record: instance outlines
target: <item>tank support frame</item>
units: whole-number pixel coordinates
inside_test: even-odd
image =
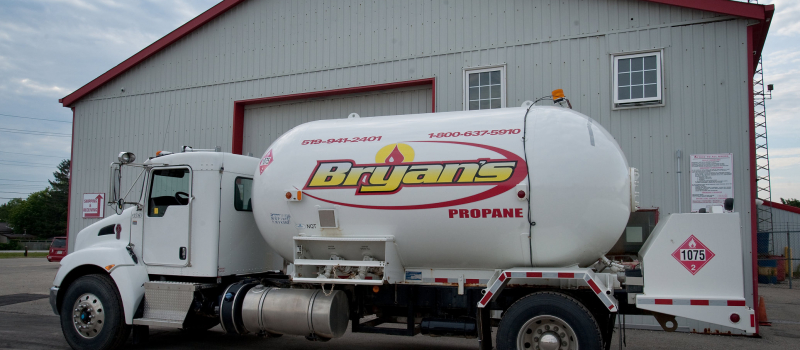
[[[618,302],[613,295],[617,275],[601,273],[596,273],[590,269],[578,268],[514,268],[500,271],[492,277],[484,290],[484,295],[478,304],[478,308],[483,309],[501,293],[506,286],[518,284],[523,285],[535,285],[542,284],[551,285],[555,280],[562,289],[576,289],[580,287],[589,287],[610,312],[615,313],[619,310]]]

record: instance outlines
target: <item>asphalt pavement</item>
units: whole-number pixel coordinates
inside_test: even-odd
[[[59,266],[42,258],[25,258],[21,259],[0,259],[0,300],[11,300],[11,295],[15,295],[14,303],[0,306],[0,349],[70,349],[62,335],[58,318],[52,312],[47,298],[25,301],[36,297],[28,294],[46,295]],[[405,337],[369,334],[346,334],[342,338],[323,343],[306,341],[303,337],[287,336],[263,339],[252,335],[240,336],[228,336],[218,327],[203,333],[186,333],[176,329],[151,327],[149,340],[143,345],[126,344],[127,349],[261,349],[265,348],[282,349],[434,349],[478,349],[478,343],[476,339],[436,338],[420,335],[413,337]],[[761,338],[734,336],[725,336],[638,330],[626,330],[626,349],[701,349],[705,350],[758,349],[800,349],[800,288],[789,290],[787,285],[769,286],[761,285],[760,293],[765,296],[769,319],[774,323],[771,327],[761,327]],[[618,339],[615,334],[612,349],[618,349]]]

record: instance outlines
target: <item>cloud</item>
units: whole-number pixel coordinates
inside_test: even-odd
[[[795,166],[800,165],[800,147],[795,148],[782,148],[774,149],[770,150],[769,154],[770,168],[773,169],[787,168]]]
[[[65,96],[216,4],[218,0],[26,0],[22,1],[0,1],[0,113],[44,119],[71,120],[72,112],[58,103],[58,99]],[[0,135],[0,149],[25,149],[27,153],[69,155],[70,137],[47,137],[5,133]],[[0,122],[9,128],[28,130],[46,129],[61,133],[70,133],[70,124],[1,117]],[[44,167],[1,166],[0,173],[5,179],[50,179],[54,168]],[[26,159],[6,153],[0,153],[0,159],[22,161]]]
[[[39,94],[53,96],[62,96],[72,90],[72,89],[65,88],[53,85],[50,86],[39,83],[27,78],[17,80],[20,88],[16,91],[23,93],[34,94]]]
[[[770,35],[787,36],[793,36],[800,35],[800,22],[796,20],[800,15],[800,3],[796,0],[769,0],[762,3],[767,4],[774,4],[776,11],[774,15],[770,30]]]

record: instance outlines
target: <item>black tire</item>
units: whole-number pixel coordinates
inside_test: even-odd
[[[131,331],[131,327],[125,323],[122,302],[115,285],[111,279],[105,275],[94,274],[81,277],[76,280],[68,287],[62,303],[60,316],[62,331],[69,345],[75,350],[92,349],[100,350],[115,349],[125,343]],[[90,338],[79,333],[78,326],[88,326],[84,323],[77,326],[75,322],[82,322],[84,312],[85,313],[102,317],[101,323],[93,325],[93,329],[83,330]],[[98,302],[103,307],[87,311],[78,311],[81,315],[76,315],[75,306],[79,298],[89,304]],[[86,299],[85,295],[93,295],[92,300]],[[94,318],[98,321],[100,317]]]
[[[576,349],[585,350],[602,348],[602,336],[599,326],[590,311],[577,300],[564,294],[552,292],[538,292],[526,296],[512,304],[503,316],[498,326],[496,345],[497,350],[508,350],[517,349],[518,337],[530,328],[522,329],[530,320],[539,317],[543,319],[558,319],[570,327],[575,339],[570,338],[568,331],[564,340],[568,345],[568,349]],[[531,350],[536,348],[535,344],[528,343]],[[529,349],[523,345],[519,350]]]

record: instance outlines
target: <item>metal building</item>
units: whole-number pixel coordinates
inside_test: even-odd
[[[147,158],[159,150],[178,151],[184,145],[260,156],[274,139],[294,126],[312,120],[347,117],[351,113],[370,116],[517,106],[563,88],[575,109],[595,119],[615,136],[632,166],[641,170],[641,205],[650,215],[647,220],[689,209],[689,154],[733,153],[734,196],[742,219],[743,246],[751,257],[756,219],[755,204],[752,79],[769,27],[774,7],[723,0],[530,0],[476,1],[418,0],[389,1],[369,0],[303,1],[225,0],[59,101],[74,112],[69,227],[71,248],[76,232],[98,220],[81,217],[83,194],[108,192],[108,165],[122,149]],[[757,299],[757,285],[749,284],[746,293]]]

